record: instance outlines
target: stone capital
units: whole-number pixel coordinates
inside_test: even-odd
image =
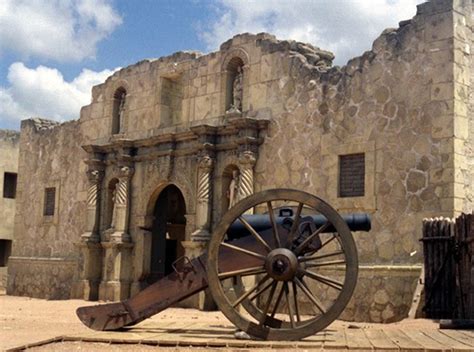
[[[211,171],[213,167],[214,162],[213,158],[209,155],[204,155],[199,158],[198,165],[199,170],[200,170],[207,173]]]
[[[256,156],[254,152],[250,151],[243,151],[239,156],[239,163],[242,167],[247,168],[253,168],[256,162]]]
[[[104,176],[104,172],[101,170],[93,169],[91,169],[86,172],[87,176],[88,179],[90,183],[99,183],[103,177]]]
[[[118,166],[118,177],[122,179],[131,179],[134,173],[134,168],[130,166]]]

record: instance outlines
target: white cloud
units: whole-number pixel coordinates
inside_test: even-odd
[[[306,42],[334,52],[336,56],[335,62],[340,65],[346,63],[348,59],[362,54],[365,50],[369,50],[373,41],[385,28],[398,27],[398,22],[413,17],[416,12],[416,6],[423,0],[334,0],[330,1],[316,0],[296,0],[292,1],[284,0],[216,0],[213,9],[216,19],[202,27],[208,28],[200,33],[209,50],[215,50],[223,42],[238,33],[247,32],[253,33],[268,32],[276,35],[278,39],[293,39]]]
[[[32,56],[63,61],[77,61],[94,56],[97,43],[112,33],[117,26],[121,24],[121,18],[111,5],[109,0],[0,0],[0,56],[8,50],[19,54],[26,58]]]
[[[92,86],[103,82],[115,71],[107,70],[97,72],[84,68],[81,73],[70,82],[65,81],[61,73],[56,69],[40,66],[34,69],[30,69],[20,62],[15,62],[9,68],[8,77],[9,87],[0,87],[0,125],[11,128],[18,128],[20,120],[36,116],[62,121],[79,117],[80,108],[90,103]]]

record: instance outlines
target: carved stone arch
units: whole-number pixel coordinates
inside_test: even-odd
[[[242,62],[244,67],[248,66],[250,61],[248,53],[243,49],[241,48],[234,48],[226,54],[222,62],[221,70],[223,71],[227,70],[231,61],[237,59],[235,58],[239,58]]]
[[[229,112],[234,112],[241,113],[248,110],[249,106],[249,101],[248,97],[249,89],[249,62],[250,62],[248,53],[243,48],[235,48],[228,52],[222,61],[221,72],[222,72],[221,79],[223,110],[224,113]],[[242,72],[241,79],[241,90],[240,99],[240,103],[236,104],[234,93],[234,83],[239,71]]]

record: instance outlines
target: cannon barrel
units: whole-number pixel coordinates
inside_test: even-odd
[[[371,227],[371,219],[369,214],[365,213],[354,213],[350,214],[341,215],[351,231],[370,231]],[[271,228],[272,226],[270,218],[267,214],[252,215],[246,214],[242,217],[258,232],[260,232]],[[227,232],[229,239],[241,238],[250,234],[245,226],[240,220],[236,220],[229,228]],[[316,226],[319,227],[327,222],[327,218],[322,215],[307,215],[312,218]],[[277,225],[282,225],[286,219],[292,219],[292,214],[289,216],[276,216],[275,218]],[[335,232],[335,228],[331,225],[323,231],[326,232]]]

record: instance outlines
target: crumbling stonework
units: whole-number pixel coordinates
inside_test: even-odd
[[[236,193],[241,197],[261,190],[278,187],[301,189],[320,196],[342,212],[369,212],[372,216],[372,232],[355,234],[361,265],[359,285],[344,317],[351,320],[394,321],[406,316],[421,266],[421,220],[426,217],[453,215],[473,208],[473,150],[472,79],[470,46],[472,42],[472,4],[468,1],[435,0],[418,6],[418,13],[412,20],[402,22],[399,28],[386,30],[374,43],[371,51],[351,60],[343,67],[331,67],[332,54],[307,44],[278,40],[268,34],[240,34],[221,45],[220,51],[205,55],[183,52],[155,60],[145,60],[116,72],[103,84],[93,87],[91,104],[82,108],[80,120],[43,129],[44,125],[30,120],[23,122],[20,159],[20,203],[15,226],[18,245],[14,246],[15,261],[10,270],[8,293],[46,296],[45,285],[59,277],[33,264],[31,274],[21,268],[39,258],[52,268],[61,265],[75,284],[59,286],[53,296],[113,300],[125,298],[141,290],[155,273],[151,263],[158,206],[162,195],[169,191],[180,210],[169,231],[189,257],[201,253],[212,231],[229,206],[228,189],[235,171],[244,181]],[[364,195],[360,197],[340,197],[338,193],[338,157],[363,152],[365,163]],[[50,220],[42,215],[44,188],[56,187],[57,210]],[[241,111],[232,110],[232,86],[238,71],[243,71]],[[27,283],[34,280],[38,289],[33,293]]]

